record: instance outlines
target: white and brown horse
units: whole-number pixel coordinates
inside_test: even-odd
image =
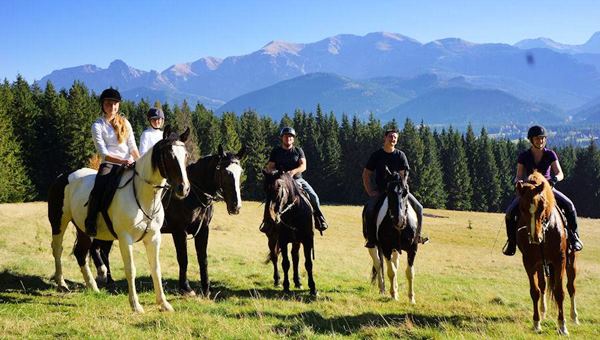
[[[574,323],[578,323],[575,299],[576,253],[568,248],[567,241],[567,233],[564,221],[555,203],[555,199],[550,185],[543,175],[536,171],[526,181],[517,183],[517,192],[519,196],[519,227],[517,237],[517,244],[523,256],[523,262],[530,284],[530,293],[533,304],[533,329],[537,332],[541,331],[540,319],[545,316],[546,308],[546,288],[555,301],[558,308],[558,333],[564,335],[568,334],[563,311],[564,290],[563,285],[563,278],[566,272],[567,280],[567,287],[571,300],[571,317]]]
[[[372,281],[378,283],[381,295],[385,294],[385,283],[383,265],[385,261],[387,268],[387,273],[390,283],[390,294],[393,299],[398,300],[398,288],[397,275],[400,265],[400,254],[403,249],[407,254],[407,263],[406,274],[408,290],[408,298],[411,304],[415,304],[415,298],[413,282],[414,278],[414,262],[419,244],[415,240],[417,225],[417,215],[408,200],[408,186],[405,179],[397,172],[392,173],[388,171],[386,178],[386,192],[382,202],[373,217],[376,221],[366,221],[366,206],[363,212],[364,223],[368,223],[376,228],[377,241],[375,248],[369,248],[369,253],[373,261],[372,274]]]
[[[175,188],[176,195],[183,199],[189,194],[190,186],[185,168],[187,153],[184,143],[189,135],[189,130],[180,135],[165,130],[165,139],[160,141],[137,161],[133,168],[125,171],[120,184],[108,209],[108,214],[113,226],[112,232],[100,214],[98,214],[98,240],[111,240],[118,239],[129,289],[129,302],[134,312],[143,312],[136,291],[135,281],[136,271],[133,260],[133,243],[142,240],[145,245],[158,305],[162,311],[173,311],[172,306],[167,302],[162,285],[159,251],[161,240],[160,229],[163,225],[164,213],[161,196],[167,183]],[[98,288],[87,263],[87,256],[92,240],[82,229],[87,213],[87,202],[95,180],[96,170],[84,168],[71,173],[60,175],[50,189],[48,203],[48,214],[52,229],[52,249],[55,262],[54,279],[60,290],[69,291],[63,276],[61,259],[63,238],[69,222],[73,223],[77,229],[77,239],[74,251],[87,287],[97,292]]]

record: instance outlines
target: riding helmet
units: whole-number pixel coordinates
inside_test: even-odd
[[[152,107],[152,108],[149,109],[147,113],[147,118],[148,120],[155,119],[163,119],[166,117],[161,109]]]
[[[281,137],[287,134],[291,135],[295,137],[296,137],[296,133],[294,129],[295,128],[289,127],[285,127],[281,129],[280,133],[280,137]]]
[[[528,131],[527,137],[530,141],[533,137],[540,136],[546,137],[546,133],[545,129],[541,126],[537,125],[533,125],[535,126],[530,127]]]
[[[120,102],[122,99],[120,94],[117,90],[112,88],[108,88],[103,91],[100,96],[100,103],[104,103],[102,102],[107,99],[114,100],[118,102]]]

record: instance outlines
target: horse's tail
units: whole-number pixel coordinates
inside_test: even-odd
[[[61,222],[63,210],[64,202],[64,192],[65,188],[68,184],[68,173],[61,173],[57,178],[52,184],[49,189],[48,194],[48,216],[52,229],[52,234],[56,235],[60,233]]]

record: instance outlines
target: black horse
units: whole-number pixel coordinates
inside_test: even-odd
[[[308,283],[311,295],[316,296],[317,292],[312,271],[313,264],[311,256],[314,248],[314,234],[312,214],[312,208],[308,197],[295,181],[289,173],[277,171],[271,172],[263,171],[264,177],[264,186],[266,197],[265,223],[271,225],[267,234],[269,247],[269,259],[272,263],[274,268],[274,280],[275,286],[279,286],[279,276],[277,264],[279,251],[282,255],[282,266],[284,275],[283,288],[284,292],[289,292],[290,285],[288,275],[290,264],[288,256],[288,244],[292,243],[292,254],[295,288],[302,288],[298,271],[299,253],[300,244],[303,246]]]
[[[402,250],[407,252],[408,265],[406,269],[406,275],[408,283],[408,297],[411,303],[415,303],[413,284],[414,270],[413,266],[419,244],[415,238],[417,226],[417,216],[408,200],[408,186],[406,180],[397,172],[392,173],[387,169],[386,182],[386,195],[379,203],[372,217],[376,221],[364,221],[377,228],[377,247],[368,249],[373,261],[372,280],[377,280],[381,294],[385,294],[385,283],[383,271],[383,258],[387,264],[390,283],[390,294],[396,301],[398,297],[397,273],[399,266],[399,256]],[[367,218],[364,210],[363,210],[363,221]]]
[[[207,267],[207,251],[209,227],[213,214],[213,202],[223,199],[226,203],[229,214],[238,214],[241,207],[240,182],[242,170],[240,163],[245,154],[244,147],[236,154],[226,153],[220,145],[217,154],[203,157],[186,168],[191,187],[191,193],[183,200],[171,199],[168,193],[163,199],[163,204],[165,208],[165,220],[161,233],[171,233],[174,241],[179,267],[179,290],[181,294],[191,296],[196,294],[190,286],[187,276],[188,257],[187,252],[187,240],[189,234],[193,237],[200,269],[200,278],[202,294],[207,297],[210,292],[210,286]],[[95,240],[91,254],[98,271],[98,281],[105,281],[108,287],[114,284],[110,272],[108,256],[113,242],[108,242]]]

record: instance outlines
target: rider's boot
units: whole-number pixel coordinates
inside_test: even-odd
[[[316,208],[313,215],[315,223],[315,228],[320,231],[324,231],[328,228],[328,224],[325,220],[324,216],[320,210],[321,209]]]
[[[93,192],[90,196],[88,204],[88,209],[87,216],[85,220],[85,231],[88,236],[92,237],[96,237],[97,233],[97,216],[100,209],[101,201],[101,197],[98,197],[97,193]]]
[[[575,214],[571,212],[571,213],[567,212],[566,215],[567,220],[568,236],[568,241],[572,248],[576,251],[581,251],[583,248],[583,244],[579,237],[578,233],[578,229],[577,220]]]
[[[517,245],[516,238],[517,234],[516,225],[516,221],[514,216],[507,216],[505,220],[506,224],[506,230],[508,239],[503,249],[503,254],[507,256],[513,256],[516,252]]]

